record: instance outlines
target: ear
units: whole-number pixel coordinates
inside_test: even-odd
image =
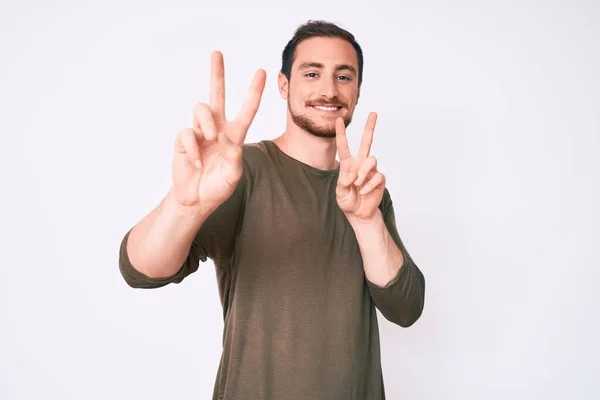
[[[361,88],[361,86],[359,86],[357,92],[356,104],[358,104],[360,96]]]
[[[289,82],[285,75],[284,74],[280,72],[278,76],[278,85],[281,97],[285,100],[288,98]]]

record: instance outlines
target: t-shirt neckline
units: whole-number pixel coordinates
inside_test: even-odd
[[[282,150],[276,145],[272,139],[266,139],[262,141],[267,144],[271,148],[279,155],[283,158],[289,162],[299,165],[305,169],[316,174],[326,176],[333,176],[339,174],[339,163],[337,168],[328,170],[321,169],[314,167],[299,160],[289,155]]]

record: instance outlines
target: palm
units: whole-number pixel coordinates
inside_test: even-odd
[[[228,121],[225,116],[225,91],[223,57],[221,53],[215,51],[212,56],[211,69],[210,104],[198,104],[194,111],[193,128],[181,135],[176,142],[173,163],[173,180],[176,197],[182,205],[205,205],[210,208],[217,206],[230,196],[242,174],[242,147],[248,130],[258,109],[265,84],[265,74],[262,69],[257,72],[251,86],[250,92],[240,112],[233,121]]]
[[[377,171],[375,158],[369,155],[376,119],[376,113],[371,113],[367,122],[358,154],[354,157],[350,152],[346,136],[344,124],[340,118],[336,123],[336,140],[340,164],[340,173],[336,190],[336,198],[339,206],[346,216],[366,220],[372,219],[381,201],[385,187],[385,177]]]
[[[225,199],[226,195],[232,192],[242,171],[237,167],[238,163],[234,160],[223,157],[224,146],[208,141],[199,145],[201,158],[201,167],[197,168],[189,159],[186,153],[177,151],[173,163],[173,177],[174,185],[177,191],[177,197],[183,205],[195,205],[201,199],[212,204],[216,204]]]

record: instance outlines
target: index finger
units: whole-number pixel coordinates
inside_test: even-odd
[[[375,112],[371,112],[367,120],[361,141],[359,150],[358,157],[366,159],[369,155],[371,146],[372,145],[375,126],[376,125],[377,115]]]
[[[349,147],[346,135],[345,128],[345,124],[343,119],[340,117],[335,120],[336,138],[336,144],[338,153],[341,161],[348,158],[352,157]]]
[[[210,91],[210,95],[209,104],[212,111],[219,117],[224,118],[225,116],[225,93],[224,70],[223,56],[221,52],[215,50],[211,55],[211,68]]]

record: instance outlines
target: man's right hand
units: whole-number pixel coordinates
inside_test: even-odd
[[[211,58],[210,104],[198,103],[193,111],[193,127],[184,129],[176,137],[172,167],[173,191],[177,202],[182,205],[210,213],[231,196],[242,174],[242,147],[248,130],[257,112],[265,85],[266,72],[260,69],[256,72],[247,98],[241,110],[234,120],[227,121],[225,115],[225,90],[223,56],[220,52],[214,51]]]

